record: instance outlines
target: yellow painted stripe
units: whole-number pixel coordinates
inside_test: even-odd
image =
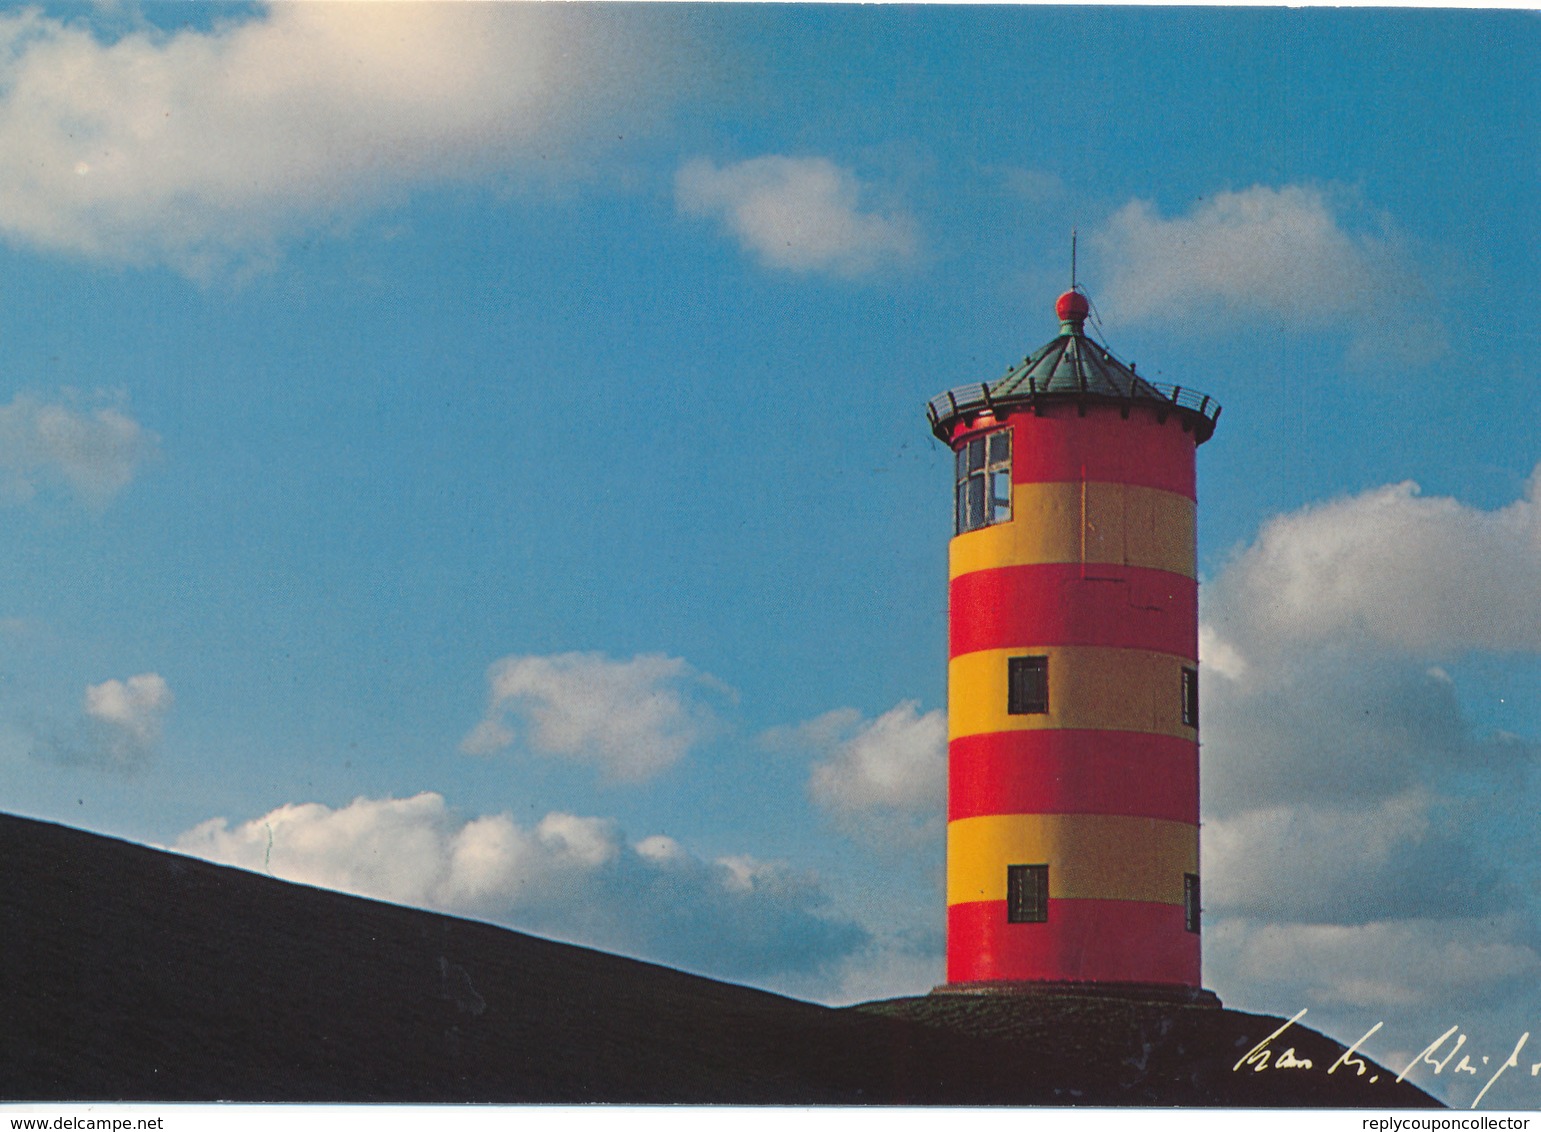
[[[1053,563],[1107,563],[1161,569],[1191,577],[1196,577],[1196,504],[1180,494],[1147,487],[1103,482],[1059,482],[1014,484],[1012,520],[956,536],[950,543],[950,577],[999,566]]]
[[[1184,873],[1198,873],[1199,829],[1195,825],[1158,819],[1103,815],[1011,815],[977,816],[948,823],[947,903],[1005,900],[1008,864],[1047,864],[1050,898],[1133,900],[1177,904],[1184,902]]]
[[[1082,646],[1028,646],[978,651],[954,657],[949,664],[948,704],[949,738],[1006,731],[1048,729],[1097,729],[1136,731],[1196,740],[1197,730],[1182,723],[1182,668],[1194,666],[1192,661],[1170,654],[1131,649]],[[1008,715],[1008,658],[1017,656],[1048,656],[1048,713]]]

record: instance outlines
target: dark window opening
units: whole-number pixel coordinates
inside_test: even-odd
[[[1009,430],[1002,430],[975,437],[956,450],[955,533],[959,534],[985,526],[1007,521],[1011,518],[1011,434]]]
[[[1200,901],[1200,884],[1199,877],[1195,874],[1184,874],[1184,901],[1185,927],[1188,932],[1200,933],[1201,906]]]
[[[1048,918],[1048,864],[1031,865],[1007,865],[1007,918],[1010,923],[1046,922]]]
[[[1182,723],[1187,726],[1197,728],[1199,717],[1199,691],[1198,674],[1195,669],[1184,667],[1182,671]]]
[[[1038,714],[1047,713],[1049,704],[1048,656],[1008,657],[1008,714]]]

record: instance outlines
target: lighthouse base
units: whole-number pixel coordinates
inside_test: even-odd
[[[930,993],[937,996],[988,996],[1034,998],[1092,998],[1100,1000],[1184,1005],[1219,1010],[1223,1005],[1215,993],[1204,988],[1167,984],[1056,981],[998,980],[950,983],[935,986]]]

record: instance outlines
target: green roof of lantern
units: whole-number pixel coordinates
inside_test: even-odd
[[[1190,418],[1199,444],[1213,433],[1221,408],[1210,396],[1189,388],[1148,381],[1083,331],[1087,305],[1084,296],[1073,290],[1061,297],[1056,309],[1061,318],[1061,333],[1008,369],[1003,378],[954,388],[928,402],[928,416],[937,437],[950,442],[952,425],[960,418],[970,418],[984,411],[1013,409],[1062,401],[1109,402],[1124,405],[1143,403]]]
[[[1092,394],[1117,398],[1167,399],[1153,384],[1137,376],[1133,367],[1125,364],[1096,342],[1080,333],[1063,333],[1008,370],[1005,377],[989,384],[992,396],[1009,397],[1022,392]]]

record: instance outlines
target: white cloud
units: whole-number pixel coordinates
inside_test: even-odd
[[[621,662],[596,653],[569,653],[550,656],[508,656],[489,668],[489,701],[486,716],[462,741],[462,750],[472,754],[490,754],[513,745],[518,737],[513,725],[515,718],[522,725],[527,747],[538,753],[596,764],[613,780],[635,781],[652,777],[671,766],[718,728],[717,718],[705,696],[731,694],[731,690],[678,658],[646,653]]]
[[[851,277],[912,258],[916,249],[915,222],[907,213],[897,210],[881,213],[862,210],[863,197],[871,193],[853,173],[824,158],[798,158],[770,154],[720,168],[708,159],[698,158],[685,163],[676,174],[676,201],[681,212],[692,216],[715,217],[768,266],[800,272],[825,271]]]
[[[1248,668],[1245,658],[1233,645],[1221,638],[1212,626],[1202,622],[1199,629],[1199,648],[1206,672],[1236,681],[1244,677]]]
[[[1423,359],[1444,348],[1443,332],[1427,311],[1429,300],[1417,272],[1396,236],[1350,229],[1347,210],[1318,188],[1296,184],[1275,188],[1259,185],[1241,191],[1217,193],[1180,218],[1163,218],[1148,201],[1131,200],[1093,238],[1111,273],[1103,305],[1125,320],[1191,318],[1218,311],[1280,318],[1303,328],[1339,327],[1352,329],[1361,354],[1390,352],[1403,361]]]
[[[161,738],[163,720],[174,700],[167,682],[156,673],[143,673],[124,680],[113,679],[87,687],[83,699],[81,719],[71,727],[58,733],[38,736],[33,752],[44,758],[67,765],[126,772],[138,770],[152,758]]]
[[[1358,644],[1288,642],[1249,650],[1246,676],[1234,680],[1202,668],[1204,809],[1207,814],[1227,817],[1241,810],[1302,802],[1371,803],[1401,794],[1443,775],[1478,773],[1513,782],[1536,755],[1535,745],[1512,736],[1480,734],[1463,711],[1455,686],[1432,675],[1422,662],[1393,657]]]
[[[1335,803],[1265,806],[1204,823],[1203,838],[1206,907],[1224,916],[1241,915],[1273,922],[1356,924],[1389,919],[1449,920],[1502,912],[1514,905],[1515,893],[1507,890],[1500,869],[1481,859],[1468,841],[1470,820],[1479,815],[1438,803],[1423,791],[1412,792],[1357,805]]]
[[[634,82],[637,68],[615,41],[626,39],[632,58],[645,53],[634,36],[599,35],[594,13],[540,5],[410,4],[276,4],[252,18],[221,18],[212,30],[168,33],[142,27],[107,41],[83,20],[64,22],[27,9],[0,17],[0,147],[9,157],[0,173],[0,232],[32,245],[125,262],[162,262],[191,273],[270,252],[275,240],[302,225],[327,221],[359,204],[376,203],[407,184],[472,177],[509,164]]]
[[[843,831],[887,848],[895,842],[914,842],[939,834],[945,804],[947,772],[947,733],[945,713],[939,710],[921,713],[917,701],[904,701],[875,719],[867,719],[855,708],[840,708],[795,726],[773,728],[760,735],[760,745],[773,750],[813,753],[817,760],[810,767],[807,789],[810,800],[833,817]]]
[[[1482,511],[1449,498],[1423,496],[1414,482],[1395,484],[1279,516],[1266,524],[1253,544],[1237,555],[1211,589],[1209,604],[1221,636],[1232,638],[1244,651],[1252,641],[1317,641],[1349,638],[1366,639],[1403,650],[1447,653],[1473,649],[1541,651],[1541,470],[1536,469],[1522,498],[1496,511]]]
[[[1279,1003],[1378,1010],[1460,1003],[1468,1010],[1500,1002],[1516,986],[1534,987],[1541,972],[1541,956],[1520,938],[1525,929],[1512,918],[1440,921],[1392,920],[1358,924],[1278,924],[1235,918],[1217,927],[1207,940],[1217,962],[1252,988],[1253,995],[1274,995]],[[1443,1025],[1427,1036],[1436,1037]]]
[[[614,821],[552,812],[531,827],[520,826],[506,815],[461,818],[436,793],[404,799],[359,799],[337,810],[317,803],[287,805],[233,828],[226,819],[212,819],[184,833],[173,846],[181,852],[295,881],[410,905],[486,919],[553,937],[733,978],[815,973],[862,947],[867,935],[853,923],[825,916],[826,897],[816,877],[779,864],[741,856],[706,862],[661,834],[630,844]]]
[[[1456,681],[1431,658],[1458,656],[1472,649],[1541,653],[1541,528],[1534,475],[1523,498],[1497,511],[1480,511],[1451,499],[1422,497],[1414,484],[1392,485],[1276,517],[1204,589],[1203,659],[1206,810],[1226,816],[1244,809],[1305,802],[1377,803],[1456,773],[1476,773],[1513,787],[1537,754],[1536,744],[1508,734],[1480,735],[1462,710]]]
[[[80,398],[68,397],[58,402],[45,402],[30,394],[17,394],[8,405],[0,406],[0,500],[24,503],[49,490],[64,490],[88,506],[101,508],[130,484],[140,468],[158,453],[158,436],[144,429],[117,406],[80,404]]]
[[[161,718],[170,705],[172,696],[166,681],[155,672],[131,676],[126,682],[114,679],[87,687],[85,695],[85,713],[88,717],[119,728],[143,741],[150,741],[158,734]]]
[[[1457,656],[1471,649],[1541,651],[1541,625],[1534,608],[1541,600],[1541,541],[1533,478],[1525,498],[1496,512],[1482,512],[1449,499],[1423,499],[1412,484],[1395,485],[1276,517],[1204,589],[1202,653],[1205,810],[1221,818],[1277,806],[1375,806],[1421,792],[1443,793],[1453,775],[1475,776],[1513,791],[1536,760],[1537,745],[1515,735],[1480,733],[1462,709],[1456,681],[1429,656]]]
[[[1541,594],[1533,480],[1523,500],[1487,513],[1447,499],[1424,499],[1411,484],[1394,485],[1275,518],[1205,588],[1202,654],[1205,895],[1212,915],[1206,937],[1206,976],[1224,998],[1287,1013],[1309,1004],[1313,1023],[1349,1040],[1383,1018],[1390,1041],[1415,1051],[1453,1022],[1506,1034],[1500,1059],[1530,1022],[1541,937],[1533,864],[1537,742],[1501,732],[1484,733],[1462,708],[1459,661],[1470,649],[1536,654],[1541,648],[1532,606]],[[1461,1084],[1426,1078],[1421,1084],[1470,1100]],[[1431,1013],[1443,1020],[1425,1035]]]
[[[1456,1057],[1439,1074],[1426,1065],[1411,1072],[1412,1081],[1454,1107],[1468,1107],[1524,1033],[1534,1033],[1534,991],[1541,968],[1533,927],[1520,915],[1434,921],[1392,919],[1352,925],[1279,923],[1239,917],[1227,918],[1206,931],[1205,968],[1234,991],[1220,991],[1232,1009],[1263,1010],[1288,1017],[1307,1007],[1302,1023],[1348,1043],[1381,1025],[1362,1047],[1367,1055],[1396,1074],[1409,1067],[1422,1050],[1454,1026],[1437,1056],[1442,1057],[1458,1044],[1477,1072],[1456,1071]],[[1536,1082],[1523,1067],[1534,1061],[1532,1041],[1518,1071],[1502,1076],[1481,1102],[1485,1109],[1528,1109],[1534,1107]]]
[[[947,717],[940,709],[921,714],[916,701],[904,701],[877,718],[867,722],[848,709],[821,717],[805,727],[804,736],[829,754],[828,760],[814,765],[809,778],[809,794],[821,807],[841,813],[883,810],[939,812],[945,803],[947,756]]]
[[[921,995],[945,981],[945,934],[940,897],[936,899],[935,915],[927,914],[919,918],[936,924],[875,932],[864,945],[850,952],[828,968],[809,975],[789,975],[778,980],[772,988],[795,997],[814,999],[835,1006]]]

